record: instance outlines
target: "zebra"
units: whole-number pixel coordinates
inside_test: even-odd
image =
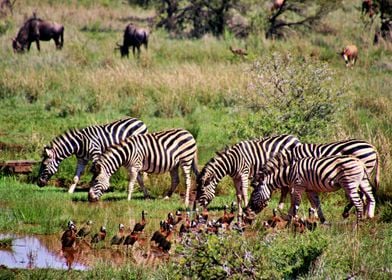
[[[358,189],[365,195],[368,201],[368,217],[373,219],[375,207],[375,199],[373,195],[365,165],[362,160],[355,157],[345,155],[335,156],[331,156],[320,158],[308,157],[300,159],[295,159],[294,152],[285,150],[278,154],[267,162],[257,174],[252,182],[253,190],[248,207],[253,211],[257,213],[267,206],[272,193],[276,188],[289,187],[292,191],[292,197],[289,215],[293,218],[296,214],[301,201],[301,196],[304,191],[309,193],[308,197],[313,208],[316,209],[321,223],[325,223],[325,218],[322,212],[318,195],[319,192],[333,192],[343,188],[357,210],[357,220],[362,219],[363,209],[363,204]]]
[[[74,154],[77,158],[77,164],[73,183],[69,188],[68,192],[73,193],[89,160],[95,162],[102,153],[110,146],[117,143],[130,136],[134,135],[147,133],[147,127],[143,122],[135,118],[128,117],[105,125],[94,125],[81,129],[72,129],[54,138],[49,145],[44,148],[43,155],[38,177],[38,186],[42,187],[46,185],[51,176],[57,172],[59,165],[64,159],[69,157]]]
[[[209,160],[200,173],[197,179],[197,193],[196,198],[201,206],[206,207],[211,202],[215,195],[215,189],[219,182],[227,175],[232,177],[236,190],[237,201],[239,210],[238,216],[242,217],[242,205],[246,206],[248,203],[247,191],[249,178],[252,178],[254,175],[266,161],[276,153],[284,149],[291,149],[300,144],[299,140],[295,136],[289,135],[279,135],[277,136],[267,137],[260,139],[248,140],[240,142],[228,148],[221,152],[217,152],[215,156]]]
[[[304,143],[295,147],[291,150],[295,159],[299,159],[307,157],[321,158],[328,156],[346,155],[358,158],[362,161],[366,168],[367,174],[371,174],[375,170],[374,187],[373,193],[378,189],[379,183],[379,175],[380,171],[378,163],[378,154],[376,148],[369,143],[363,140],[353,139],[345,140],[322,144],[310,144]],[[283,209],[285,200],[289,191],[289,187],[282,186],[281,191],[281,195],[278,208]],[[342,216],[345,218],[349,216],[349,211],[354,205],[350,202],[344,209]],[[366,176],[363,180],[367,181]]]
[[[128,188],[128,200],[130,200],[133,190],[136,177],[140,185],[144,188],[144,184],[141,176],[137,176],[139,171],[157,174],[170,171],[171,179],[171,188],[167,191],[165,199],[170,197],[175,190],[179,183],[178,167],[181,166],[185,175],[186,191],[185,203],[187,207],[189,203],[189,196],[191,185],[191,177],[190,170],[192,169],[196,176],[198,175],[197,162],[197,147],[196,142],[191,133],[183,129],[170,129],[170,130],[133,136],[109,148],[96,162],[93,168],[93,177],[90,183],[90,188],[88,197],[90,202],[97,201],[104,191],[108,189],[109,185],[109,180],[113,173],[123,165],[128,169],[130,176]]]

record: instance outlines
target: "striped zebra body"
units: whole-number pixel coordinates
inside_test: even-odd
[[[128,200],[130,200],[136,178],[140,184],[144,189],[144,184],[141,176],[137,176],[139,171],[157,174],[168,172],[170,171],[172,181],[170,190],[167,193],[167,197],[172,195],[179,183],[178,168],[180,165],[184,172],[186,179],[186,193],[185,204],[189,205],[189,196],[191,185],[190,172],[192,168],[196,175],[198,174],[197,167],[197,149],[196,142],[191,133],[182,129],[173,129],[165,131],[135,136],[128,138],[117,145],[111,147],[106,151],[101,156],[94,166],[94,176],[91,182],[91,187],[89,193],[89,201],[97,201],[104,191],[108,189],[110,176],[123,165],[129,170],[130,176],[128,191]]]
[[[251,196],[249,207],[256,212],[260,212],[263,208],[267,206],[272,193],[276,189],[289,186],[292,191],[292,198],[290,212],[291,217],[295,215],[301,201],[302,193],[305,191],[310,194],[309,197],[312,207],[316,209],[322,223],[326,221],[321,209],[320,202],[317,194],[321,192],[333,192],[343,188],[357,210],[357,219],[362,219],[363,205],[358,190],[361,190],[369,202],[368,216],[370,218],[374,217],[375,201],[370,184],[363,178],[368,178],[366,167],[362,161],[355,157],[349,156],[332,156],[320,158],[303,158],[296,161],[291,151],[286,151],[281,153],[269,161],[255,177],[252,183],[254,190]]]
[[[366,141],[354,139],[346,140],[323,144],[302,144],[297,146],[291,150],[295,159],[299,159],[309,157],[319,158],[331,156],[345,155],[355,157],[362,161],[366,168],[367,174],[372,174],[373,170],[375,171],[374,186],[375,190],[378,189],[379,181],[378,153],[375,147]],[[288,187],[282,187],[281,192],[281,197],[279,203],[279,208],[283,210],[284,202],[289,191]],[[354,205],[350,202],[345,208],[343,215],[343,217],[347,217],[350,209]],[[368,180],[366,175],[363,179],[365,185]]]
[[[73,192],[89,160],[95,162],[104,151],[110,146],[118,143],[128,137],[139,134],[143,134],[147,132],[147,128],[143,122],[135,118],[126,118],[104,125],[95,125],[80,129],[72,129],[58,136],[52,140],[50,146],[44,148],[43,157],[39,173],[38,184],[41,187],[46,185],[51,176],[57,172],[60,162],[74,154],[77,158],[77,165],[75,175],[73,182],[69,189],[69,193]]]
[[[221,152],[219,152],[205,165],[197,179],[197,200],[201,206],[206,207],[215,196],[215,189],[220,181],[228,174],[233,179],[236,190],[237,201],[239,206],[239,215],[242,216],[242,205],[246,206],[248,202],[247,191],[249,178],[252,178],[254,175],[266,162],[270,157],[284,149],[290,149],[300,144],[298,139],[291,135],[278,135],[280,136],[266,137],[266,138],[240,142]]]

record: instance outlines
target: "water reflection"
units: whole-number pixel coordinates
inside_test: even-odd
[[[48,268],[70,270],[86,270],[101,262],[117,267],[132,263],[143,266],[153,266],[159,263],[168,261],[169,255],[155,250],[149,246],[149,236],[143,233],[136,244],[128,248],[122,246],[111,246],[105,243],[98,247],[93,246],[87,239],[77,240],[73,247],[69,248],[62,248],[59,235],[37,235],[25,236],[10,234],[0,234],[0,239],[13,238],[12,246],[7,248],[0,248],[0,264],[10,268],[24,268],[28,269],[41,268]]]
[[[66,260],[65,256],[61,250],[49,250],[47,246],[37,237],[33,236],[20,236],[8,234],[0,234],[0,239],[9,238],[14,238],[11,248],[0,248],[0,264],[12,268],[43,268],[66,269],[72,268],[78,270],[85,270],[89,267],[73,259]]]

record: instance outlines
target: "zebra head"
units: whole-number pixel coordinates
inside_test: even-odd
[[[102,167],[100,163],[95,163],[91,170],[93,172],[93,176],[91,181],[90,183],[90,187],[88,195],[88,200],[91,202],[95,202],[99,200],[99,199],[103,194],[103,192],[109,188],[109,177],[106,173],[104,168]]]
[[[38,181],[37,183],[39,187],[42,187],[46,185],[51,176],[57,172],[59,164],[61,160],[57,158],[55,150],[51,147],[46,147],[44,148],[43,155],[43,160],[42,160],[39,172]]]
[[[253,179],[251,183],[251,185],[254,189],[252,193],[247,207],[255,213],[257,214],[257,213],[261,212],[264,208],[268,206],[268,203],[271,197],[271,192],[266,183],[266,178],[264,173],[263,172],[259,172]]]
[[[209,172],[205,169],[203,169],[197,179],[197,186],[196,201],[198,201],[199,205],[203,207],[205,207],[211,202],[215,195],[215,188],[218,182],[218,181],[214,173],[210,172]]]

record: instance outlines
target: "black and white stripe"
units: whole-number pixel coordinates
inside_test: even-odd
[[[247,194],[248,182],[266,161],[275,154],[284,149],[291,149],[300,144],[299,140],[295,137],[291,135],[280,135],[271,137],[240,142],[218,153],[205,165],[197,179],[197,200],[201,206],[207,206],[215,196],[215,190],[219,182],[228,174],[233,179],[236,190],[237,200],[239,207],[239,213],[241,216],[242,202],[245,207],[248,202]]]
[[[378,189],[379,181],[379,175],[378,154],[376,148],[366,141],[355,139],[351,139],[347,140],[339,141],[323,144],[307,144],[305,143],[297,146],[291,150],[295,159],[299,159],[309,157],[319,158],[331,156],[345,155],[355,157],[362,161],[366,168],[366,173],[371,175],[373,171],[375,171],[374,182],[374,186],[375,190]],[[279,208],[283,209],[285,199],[289,191],[288,187],[282,187],[281,192],[281,197],[279,203]],[[345,208],[343,216],[348,216],[348,213],[354,204],[350,203]],[[367,181],[367,176],[362,180]]]
[[[260,212],[267,205],[272,193],[276,189],[284,187],[289,187],[292,191],[292,198],[290,212],[291,216],[295,215],[301,201],[301,196],[304,191],[310,194],[308,197],[313,208],[317,209],[321,222],[325,221],[321,208],[318,193],[323,192],[332,192],[337,190],[343,188],[357,210],[357,218],[361,220],[363,212],[363,204],[358,191],[359,190],[365,195],[368,201],[368,218],[374,217],[375,201],[369,181],[363,179],[368,177],[366,167],[362,161],[355,157],[349,156],[332,156],[320,158],[309,157],[296,160],[291,151],[283,151],[267,162],[255,177],[252,183],[254,187],[249,204],[250,209],[256,212]]]
[[[128,200],[130,200],[136,178],[140,185],[144,188],[142,179],[138,172],[141,171],[158,174],[170,171],[172,181],[170,190],[166,193],[169,197],[175,190],[179,182],[178,169],[180,165],[184,172],[186,180],[186,193],[185,204],[189,205],[189,194],[191,186],[191,177],[190,172],[192,167],[195,174],[198,175],[197,166],[197,149],[196,142],[191,133],[183,129],[173,129],[165,131],[140,135],[128,138],[117,145],[112,146],[104,153],[101,156],[94,166],[94,176],[91,182],[91,187],[89,193],[89,201],[96,201],[109,186],[109,180],[113,173],[123,165],[129,170],[130,178],[128,189]]]
[[[69,193],[73,192],[89,160],[95,162],[104,151],[111,145],[116,144],[130,136],[147,133],[147,127],[143,122],[135,118],[125,118],[108,124],[102,125],[94,125],[81,129],[72,129],[58,136],[52,140],[49,146],[44,148],[43,157],[39,173],[38,182],[38,186],[45,186],[52,175],[56,173],[61,162],[72,155],[76,155],[77,159],[77,166],[73,183],[69,189]]]

